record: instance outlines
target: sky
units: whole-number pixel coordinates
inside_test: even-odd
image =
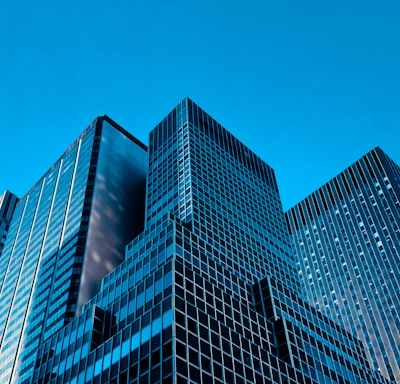
[[[170,112],[180,100],[188,96],[275,169],[284,209],[289,209],[377,145],[400,164],[400,1],[340,0],[224,1],[138,0],[22,1],[2,1],[0,5],[0,151],[1,158],[0,191],[8,189],[22,197],[97,116],[106,114],[147,145],[150,130]]]

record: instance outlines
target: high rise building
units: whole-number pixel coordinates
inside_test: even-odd
[[[294,257],[289,246],[289,237],[273,170],[189,99],[184,99],[150,134],[145,221],[144,231],[126,246],[126,259],[102,281],[101,291],[84,306],[81,315],[40,346],[32,383],[164,383],[306,383],[386,383],[381,376],[367,367],[367,361],[359,341],[299,298],[300,286]]]
[[[400,206],[400,168],[379,148],[375,148],[325,185],[287,212],[287,219],[298,261],[298,265],[304,293],[309,303],[359,338],[364,344],[370,364],[395,383],[400,383]]]
[[[17,196],[11,193],[10,191],[6,190],[0,197],[0,259],[1,261],[1,256],[5,241],[9,228],[10,223],[16,204],[18,200]]]
[[[17,204],[0,261],[0,383],[31,381],[38,346],[81,313],[82,304],[89,300],[99,291],[102,278],[116,267],[124,258],[125,244],[143,230],[145,187],[147,168],[147,148],[110,119],[106,116],[97,118]]]

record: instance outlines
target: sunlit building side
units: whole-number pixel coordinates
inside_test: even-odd
[[[286,214],[295,251],[304,294],[309,303],[359,338],[363,342],[371,366],[396,383],[400,383],[400,205],[400,168],[379,148],[375,148],[304,200],[290,210]]]
[[[102,278],[124,260],[124,245],[143,230],[145,187],[147,168],[147,148],[110,119],[106,116],[97,118],[17,204],[0,261],[0,383],[29,382],[32,377],[39,345],[80,314],[82,305],[99,292]]]

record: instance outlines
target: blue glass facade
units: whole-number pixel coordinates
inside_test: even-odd
[[[143,230],[145,180],[147,171],[147,148],[105,116],[96,120],[68,149],[43,177],[17,204],[0,264],[0,383],[31,381],[38,345],[70,322],[80,311],[82,296],[86,302],[99,290],[102,277],[115,268],[123,259],[124,244]],[[112,156],[113,151],[118,151],[118,156]],[[96,271],[95,276],[90,275],[90,271]],[[105,230],[104,222],[108,223]]]
[[[365,354],[359,341],[306,303],[299,296],[301,290],[294,257],[289,245],[289,236],[272,169],[190,100],[185,98],[150,134],[144,231],[126,246],[126,259],[103,279],[101,291],[83,306],[81,315],[40,346],[32,383],[39,383],[237,383],[387,383],[380,375],[368,368]]]
[[[6,190],[0,197],[0,259],[3,250],[5,241],[7,236],[11,220],[16,204],[18,200],[17,196],[11,193],[10,191]]]
[[[400,168],[379,148],[375,148],[332,180],[287,212],[287,218],[298,260],[298,265],[304,293],[309,303],[359,338],[364,344],[370,365],[395,383],[400,382],[400,254],[400,210],[399,206],[400,190]]]

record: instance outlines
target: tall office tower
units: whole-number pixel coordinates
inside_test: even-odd
[[[38,345],[79,315],[82,305],[99,291],[102,277],[114,269],[124,258],[125,244],[143,230],[145,188],[147,169],[147,148],[107,117],[98,117],[50,169],[17,204],[0,262],[0,383],[23,382],[32,378]]]
[[[5,241],[8,231],[10,223],[18,198],[13,194],[7,190],[0,197],[0,259],[1,261],[1,256]]]
[[[384,383],[384,379],[367,368],[367,361],[357,340],[299,299],[300,286],[293,256],[288,245],[289,238],[272,169],[190,100],[185,98],[150,134],[145,227],[144,232],[126,246],[126,260],[103,280],[101,292],[84,305],[82,315],[41,346],[38,353],[33,383],[210,383],[353,383]]]
[[[302,284],[307,300],[324,314],[328,316],[358,337],[365,346],[370,364],[393,382],[400,383],[400,229],[400,169],[380,148],[376,148],[286,213],[298,260],[298,266],[302,279]]]

